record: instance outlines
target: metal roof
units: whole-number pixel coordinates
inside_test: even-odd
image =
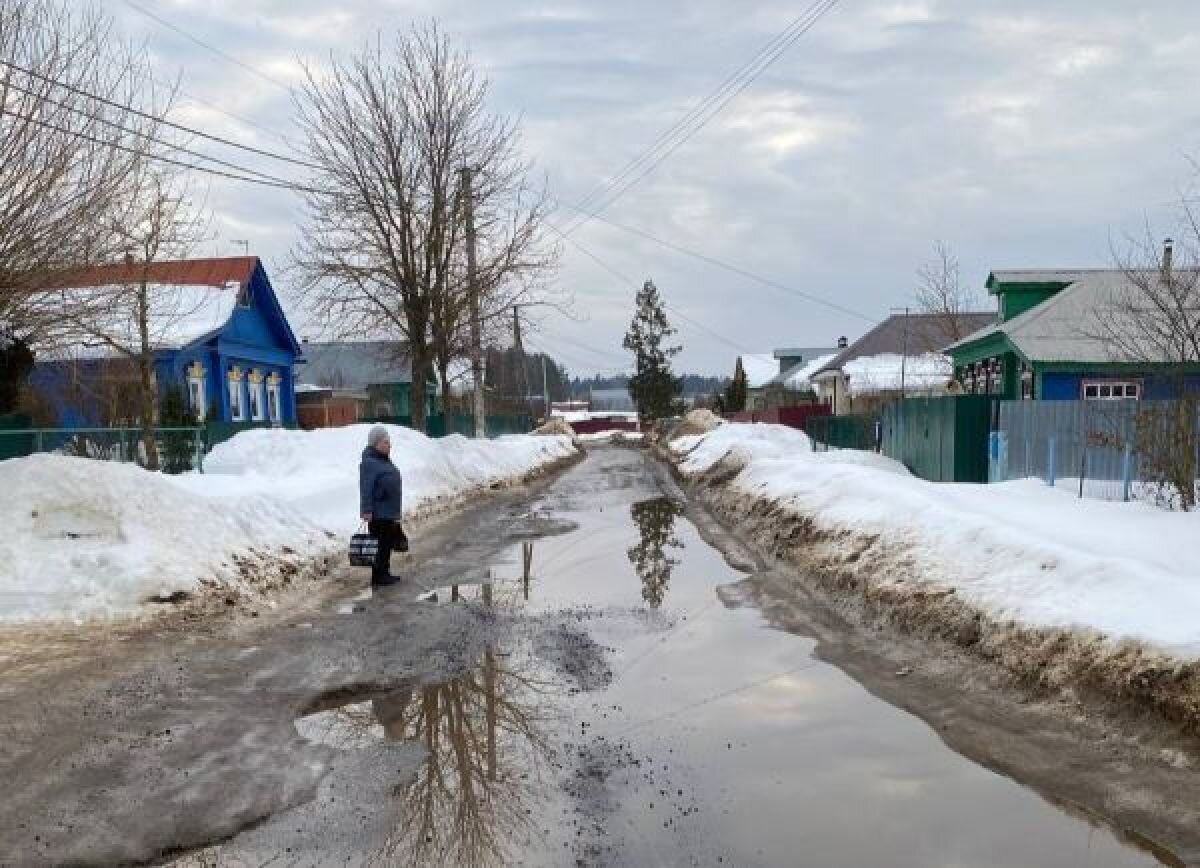
[[[407,343],[400,341],[352,342],[304,343],[302,347],[302,362],[296,367],[296,382],[320,387],[355,390],[366,389],[369,385],[411,383],[411,364]]]
[[[1120,345],[1128,347],[1136,342],[1137,332],[1124,316],[1111,311],[1129,293],[1140,292],[1123,271],[1112,269],[1095,269],[1079,272],[1071,284],[1045,301],[1009,320],[978,330],[947,348],[951,352],[999,334],[1004,335],[1029,362],[1115,363],[1149,361],[1157,354],[1149,350],[1138,358],[1124,357]],[[1126,339],[1113,341],[1124,329]]]
[[[840,352],[813,375],[818,378],[821,374],[841,370],[847,362],[864,357],[872,357],[889,354],[903,354],[914,356],[940,352],[954,339],[953,325],[946,314],[893,314]],[[970,332],[981,329],[995,322],[996,313],[962,313],[956,317],[960,330]]]

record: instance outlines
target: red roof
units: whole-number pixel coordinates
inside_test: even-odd
[[[258,262],[257,256],[194,259],[145,263],[119,263],[90,267],[66,274],[52,281],[55,288],[106,286],[140,282],[143,278],[152,283],[178,285],[224,287],[232,281],[244,287],[250,279]]]

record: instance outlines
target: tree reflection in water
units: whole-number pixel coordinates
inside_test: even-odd
[[[510,864],[509,848],[534,836],[539,828],[537,811],[544,773],[554,751],[543,731],[550,721],[544,710],[551,686],[506,667],[490,649],[479,669],[439,685],[416,690],[401,690],[372,700],[373,723],[381,724],[389,739],[419,739],[429,753],[414,778],[395,787],[401,815],[376,860],[379,864],[488,866]]]
[[[638,544],[628,549],[627,554],[642,582],[642,597],[653,609],[662,605],[673,568],[680,562],[667,554],[667,548],[682,548],[682,543],[674,533],[674,521],[683,512],[676,502],[664,497],[631,504],[631,518],[639,530],[640,540]]]

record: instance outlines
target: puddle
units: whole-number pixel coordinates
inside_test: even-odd
[[[295,719],[296,730],[304,739],[343,751],[367,750],[393,743],[417,743],[425,749],[415,774],[398,776],[390,790],[392,827],[374,854],[379,864],[486,866],[512,864],[520,853],[545,847],[547,836],[554,834],[544,821],[559,757],[550,733],[562,727],[554,696],[562,690],[554,679],[538,675],[537,663],[521,652],[489,650],[472,670],[440,683],[425,686],[349,692],[315,703],[311,711]]]

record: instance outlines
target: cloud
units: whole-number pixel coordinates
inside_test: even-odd
[[[913,272],[939,237],[958,249],[966,279],[979,284],[993,266],[1105,264],[1111,234],[1172,215],[1165,207],[1194,174],[1182,155],[1199,149],[1190,90],[1200,71],[1200,3],[1164,0],[1150,12],[1118,0],[874,0],[840,3],[720,114],[606,211],[607,216],[876,318],[912,300]],[[491,79],[494,110],[521,118],[525,146],[559,199],[575,203],[619,170],[801,14],[765,0],[740,2],[734,15],[727,0],[513,0],[502,4],[471,0],[344,0],[167,0],[153,10],[185,30],[284,83],[296,82],[299,60],[320,64],[373,38],[435,13]],[[592,220],[575,237],[635,283],[651,275],[670,302],[748,351],[819,343],[864,331],[870,323],[712,267]],[[121,28],[149,44],[164,78],[182,73],[185,91],[269,129],[270,133],[182,97],[178,117],[260,147],[285,148],[279,137],[294,136],[288,93],[117,4]],[[568,244],[559,280],[576,298],[581,322],[548,316],[542,325],[545,342],[569,350],[574,341],[596,349],[567,362],[576,372],[625,363],[620,341],[635,292]],[[212,181],[224,253],[238,252],[227,239],[247,236],[273,269],[286,297],[290,290],[280,268],[296,238],[298,203],[290,194]],[[681,320],[682,368],[731,372],[734,351]],[[255,168],[301,178],[299,167],[246,157]]]

